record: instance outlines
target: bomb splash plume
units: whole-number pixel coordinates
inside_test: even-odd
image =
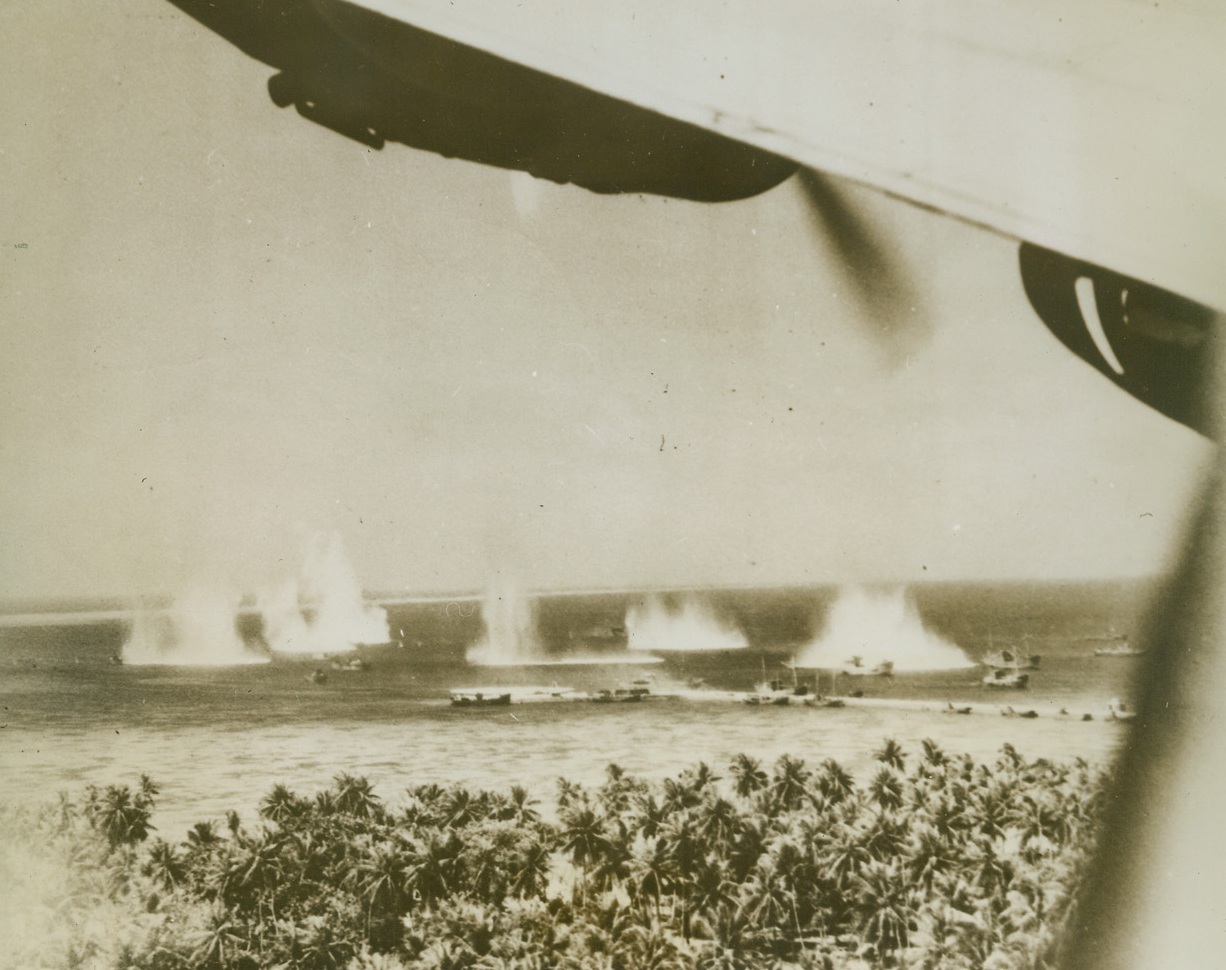
[[[913,598],[902,588],[881,591],[855,587],[842,590],[831,607],[820,635],[797,654],[796,665],[803,668],[840,669],[853,657],[859,657],[864,667],[870,669],[882,663],[892,662],[895,672],[940,670],[970,667],[973,663],[958,646],[925,628]]]
[[[718,618],[710,607],[694,598],[687,598],[672,608],[661,598],[655,597],[631,608],[625,617],[630,650],[683,651],[708,651],[741,649],[747,646],[746,638],[741,631]]]
[[[273,652],[289,654],[313,654],[351,651],[360,645],[382,643],[390,640],[386,611],[366,602],[355,570],[345,553],[343,542],[339,534],[316,535],[309,543],[299,576],[288,580],[261,595],[257,604],[263,620],[265,640]]]
[[[238,598],[218,590],[197,587],[178,596],[170,608],[163,610],[140,610],[135,614],[129,636],[122,649],[122,661],[128,665],[223,666],[269,662],[269,657],[244,641],[237,631]]]
[[[532,600],[522,595],[512,582],[503,582],[490,588],[483,603],[482,614],[485,631],[483,639],[469,649],[467,657],[470,663],[488,666],[511,666],[538,663],[547,658],[540,640],[535,606]]]

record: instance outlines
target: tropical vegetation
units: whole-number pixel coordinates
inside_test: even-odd
[[[201,821],[174,843],[156,836],[152,820],[158,790],[152,782],[96,789],[42,812],[0,811],[4,850],[0,871],[10,893],[25,894],[23,926],[8,927],[16,966],[140,970],[405,970],[521,969],[526,970],[730,970],[755,967],[1043,968],[1052,965],[1061,926],[1069,920],[1075,880],[1092,845],[1106,778],[1090,764],[1028,760],[1007,744],[992,763],[947,753],[930,740],[913,752],[888,739],[862,779],[830,758],[814,765],[786,755],[769,766],[743,754],[718,771],[701,762],[676,777],[650,782],[609,765],[603,783],[588,788],[562,779],[547,813],[523,787],[497,793],[428,784],[411,786],[397,805],[388,805],[361,777],[339,774],[329,788],[308,797],[276,784],[261,801],[258,820]]]

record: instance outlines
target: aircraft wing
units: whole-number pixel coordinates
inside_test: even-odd
[[[919,4],[884,0],[776,0],[764,3],[693,0],[664,4],[633,0],[602,4],[533,0],[510,4],[486,0],[352,0],[358,6],[510,61],[821,170],[844,177],[1220,308],[1226,301],[1226,139],[1219,123],[1226,86],[1226,13],[1219,5],[1161,5],[1119,0],[1027,0],[943,0]]]

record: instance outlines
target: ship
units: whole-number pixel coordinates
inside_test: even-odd
[[[845,661],[840,669],[842,673],[851,676],[893,676],[894,670],[894,663],[891,659],[883,661],[871,667],[867,666],[861,656],[855,655]]]
[[[997,667],[991,669],[982,681],[985,687],[997,689],[1023,689],[1027,687],[1029,682],[1029,675],[1015,668]]]
[[[742,703],[753,706],[787,706],[793,698],[800,700],[810,696],[810,691],[806,685],[787,685],[781,680],[762,681],[756,685],[753,690],[742,695]]]
[[[1144,650],[1131,646],[1127,636],[1115,637],[1109,644],[1094,649],[1094,656],[1115,657],[1129,657],[1142,655]]]
[[[1038,669],[1042,656],[1038,654],[1020,654],[1007,650],[1001,650],[985,655],[980,662],[985,666],[992,669],[1019,670],[1029,670]]]
[[[649,696],[650,691],[647,687],[639,686],[635,686],[628,688],[604,689],[593,692],[587,695],[587,701],[598,703],[629,703],[640,702]]]
[[[497,688],[458,688],[449,691],[450,701],[453,706],[465,707],[474,706],[503,706],[510,705],[512,696],[510,691]]]

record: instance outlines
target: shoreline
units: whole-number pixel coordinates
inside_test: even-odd
[[[1035,703],[1028,702],[1024,691],[1010,691],[1007,696],[1016,700],[1013,704],[1004,700],[974,701],[944,699],[868,697],[843,694],[797,694],[784,691],[759,694],[748,691],[730,691],[707,689],[674,689],[645,692],[634,696],[606,691],[581,691],[565,688],[538,686],[481,686],[453,688],[450,694],[483,696],[486,700],[469,705],[452,701],[453,706],[478,708],[561,703],[656,703],[672,701],[833,710],[852,708],[941,713],[953,715],[994,716],[1085,722],[1128,722],[1136,716],[1120,701],[1109,701],[1100,706],[1082,702],[1066,705],[1046,701]]]

